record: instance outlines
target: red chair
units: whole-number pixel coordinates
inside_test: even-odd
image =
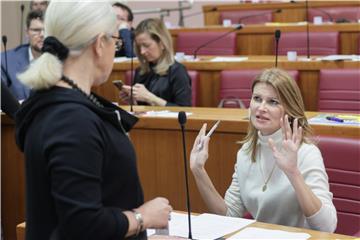
[[[253,69],[251,70],[225,70],[221,72],[220,77],[220,102],[218,107],[233,108],[248,108],[250,103],[252,93],[251,89],[252,83],[255,77],[263,71],[260,69]],[[296,82],[298,79],[298,71],[287,71],[294,79]],[[243,106],[240,104],[243,103]]]
[[[318,111],[333,112],[349,112],[360,113],[360,69],[324,69],[320,71],[319,87],[318,96]]]
[[[179,32],[177,36],[176,43],[176,52],[183,52],[188,55],[193,55],[196,49],[200,46],[212,39],[215,39],[220,36],[224,34],[224,32]],[[197,54],[200,55],[235,55],[237,51],[236,42],[236,33],[234,32],[214,42],[199,50]]]
[[[359,139],[350,139],[334,137],[320,136],[318,137],[319,143],[319,147],[322,153],[326,170],[329,176],[330,190],[333,194],[333,201],[337,210],[338,222],[336,233],[356,236],[360,236],[360,166],[359,162],[360,156],[360,143]]]
[[[339,32],[309,32],[310,46],[310,55],[330,55],[339,53]],[[279,55],[286,55],[288,51],[296,51],[298,55],[307,55],[307,32],[283,32],[279,42]],[[275,53],[275,46],[274,48],[274,55]]]
[[[249,10],[245,11],[226,11],[220,12],[220,16],[221,24],[225,18],[231,20],[232,24],[239,24],[237,23],[246,24],[263,24],[267,22],[272,22],[272,11],[270,10]]]
[[[360,17],[360,4],[359,7],[328,7],[314,8],[310,8],[308,14],[308,20],[309,22],[313,22],[313,18],[316,16],[321,16],[323,20],[323,22],[327,22],[331,21],[336,22],[357,22]]]
[[[192,97],[192,106],[196,106],[197,102],[197,93],[199,74],[197,71],[188,71],[188,73],[191,79]],[[125,84],[130,85],[131,81],[131,72],[129,69],[125,74]],[[135,75],[135,72],[134,73]]]

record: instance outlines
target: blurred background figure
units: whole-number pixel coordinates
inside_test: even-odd
[[[41,11],[45,12],[47,7],[49,3],[49,1],[33,0],[31,1],[30,2],[30,10],[33,11]]]
[[[133,100],[134,104],[160,106],[191,106],[191,80],[185,67],[180,63],[175,61],[171,36],[164,24],[160,19],[147,19],[139,23],[135,30],[135,51],[140,63],[140,67],[136,69],[133,90]],[[121,101],[130,101],[131,90],[130,86],[124,85],[123,90],[120,94]]]
[[[30,93],[30,89],[19,81],[16,74],[23,72],[33,60],[38,58],[41,54],[41,49],[43,45],[44,36],[43,11],[31,11],[28,15],[26,21],[26,33],[30,43],[21,45],[7,52],[7,62],[5,59],[5,54],[1,52],[1,79],[8,87],[11,93],[19,100],[23,100],[27,98]]]

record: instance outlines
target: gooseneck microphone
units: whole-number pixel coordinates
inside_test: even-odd
[[[242,23],[243,20],[259,16],[267,15],[269,13],[268,11],[266,12],[259,13],[255,14],[251,14],[240,18],[238,20],[239,23]],[[273,13],[271,14],[277,13],[281,13],[282,11],[282,9],[277,9],[270,12]]]
[[[20,29],[20,44],[24,43],[23,42],[23,30],[24,32],[23,25],[24,9],[24,4],[21,4],[20,8],[21,12],[21,16]]]
[[[306,19],[307,20],[306,23],[306,32],[307,36],[306,34],[307,40],[307,59],[310,59],[310,41],[309,24],[309,20],[308,22],[309,15],[308,11],[309,9],[308,4],[308,0],[306,0],[305,3]]]
[[[186,156],[186,152],[185,133],[185,124],[187,120],[186,113],[182,111],[181,110],[178,114],[178,121],[180,125],[182,134],[183,151],[184,163],[185,182],[186,184],[186,200],[187,204],[188,220],[188,238],[191,239],[192,239],[191,223],[191,214],[190,197],[188,179],[187,160]]]
[[[275,56],[275,67],[277,67],[278,63],[278,52],[279,40],[281,36],[281,32],[278,28],[275,32],[276,49]]]
[[[5,69],[3,70],[6,76],[7,81],[6,82],[8,87],[10,87],[12,83],[12,82],[8,73],[8,68],[7,51],[7,37],[8,36],[4,35],[2,37],[2,42],[4,46],[4,51],[5,65]]]
[[[130,34],[131,48],[131,56],[130,77],[131,78],[130,81],[130,112],[133,112],[133,94],[134,76],[134,68],[133,64],[134,54],[134,32],[131,28]]]
[[[240,24],[238,25],[234,28],[227,32],[226,32],[223,34],[213,39],[211,39],[203,44],[196,48],[193,55],[194,57],[194,59],[196,59],[198,51],[204,47],[210,44],[211,43],[216,41],[226,36],[235,31],[242,29],[242,25]]]

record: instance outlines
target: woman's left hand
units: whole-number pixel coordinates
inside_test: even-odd
[[[274,142],[270,137],[269,144],[272,150],[277,163],[278,167],[288,175],[294,173],[298,170],[297,165],[297,157],[298,151],[300,147],[302,139],[302,127],[298,125],[298,119],[293,120],[293,130],[291,128],[287,114],[285,117],[280,119],[280,125],[282,130],[283,136],[282,149],[280,150],[276,147]]]
[[[137,101],[146,102],[150,104],[151,104],[151,99],[153,95],[143,84],[140,84],[138,83],[133,86],[133,95],[134,97]]]

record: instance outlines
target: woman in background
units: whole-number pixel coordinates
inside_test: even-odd
[[[70,239],[105,240],[122,239],[129,237],[136,239],[146,238],[146,228],[163,228],[167,226],[171,207],[167,199],[159,198],[144,203],[142,189],[137,171],[135,151],[126,134],[138,119],[109,102],[91,93],[91,87],[100,85],[106,81],[111,73],[114,59],[115,46],[119,38],[115,14],[110,4],[105,2],[66,2],[50,1],[45,18],[45,36],[43,53],[19,78],[25,84],[35,91],[22,105],[16,116],[16,135],[17,143],[25,155],[26,173],[26,240]]]
[[[206,124],[201,130],[194,144],[190,159],[190,166],[200,192],[210,211],[217,214],[237,217],[241,217],[248,211],[256,220],[264,222],[299,227],[303,227],[326,232],[334,232],[337,224],[336,210],[332,202],[332,194],[329,190],[328,176],[327,176],[320,150],[310,141],[311,130],[304,113],[304,107],[300,91],[295,82],[287,72],[277,69],[267,69],[255,78],[252,87],[252,98],[250,104],[250,114],[249,129],[242,146],[237,155],[237,160],[231,184],[226,193],[224,198],[218,193],[205,170],[205,163],[208,157],[208,150],[209,138],[205,136]],[[203,141],[203,148],[199,150],[197,146]]]
[[[160,19],[145,19],[135,28],[135,51],[140,63],[140,67],[136,69],[133,90],[133,96],[134,104],[160,106],[191,106],[191,80],[184,66],[174,60],[173,48],[171,36],[164,24]],[[124,101],[129,101],[131,88],[125,84],[119,97]]]

